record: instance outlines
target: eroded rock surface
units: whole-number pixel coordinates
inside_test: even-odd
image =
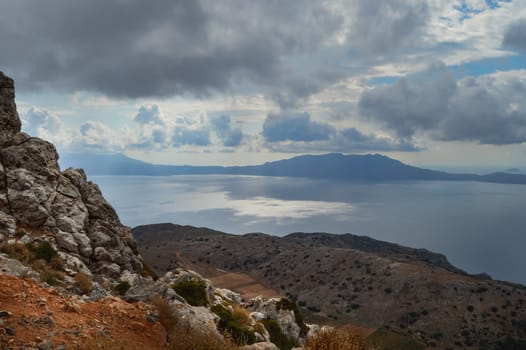
[[[14,84],[12,80],[0,72],[0,241],[9,240],[19,232],[30,233],[24,243],[30,243],[35,240],[41,240],[43,232],[50,233],[43,238],[51,242],[64,258],[72,275],[84,270],[91,271],[104,277],[116,279],[124,272],[139,273],[143,266],[130,230],[121,223],[114,209],[105,199],[97,185],[88,180],[82,169],[68,169],[61,172],[58,162],[59,156],[53,144],[41,139],[33,137],[21,132],[21,123],[16,109]]]

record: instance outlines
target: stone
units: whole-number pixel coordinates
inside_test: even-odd
[[[100,261],[103,260],[107,261],[111,261],[115,260],[113,258],[104,247],[96,247],[93,252],[94,252],[94,256],[96,260]]]
[[[13,237],[17,229],[16,220],[13,216],[9,215],[2,211],[0,211],[0,232],[4,234],[8,237]]]
[[[63,259],[64,263],[64,270],[67,274],[71,276],[75,276],[78,272],[82,272],[87,275],[91,277],[93,272],[89,269],[86,265],[79,257],[72,254],[61,251],[59,251],[58,254]]]
[[[10,327],[5,327],[4,329],[6,334],[10,336],[15,336],[16,334],[16,330],[14,328]]]
[[[274,344],[270,342],[258,342],[260,343],[250,344],[252,345],[247,345],[240,347],[240,350],[279,350],[279,348]]]
[[[12,316],[11,312],[7,311],[0,311],[0,318],[7,318]]]
[[[89,257],[92,255],[93,251],[90,240],[86,234],[79,232],[74,232],[72,233],[71,233],[74,239],[78,246],[80,254],[84,256],[85,257]]]
[[[70,252],[77,253],[78,253],[78,245],[74,238],[72,234],[70,233],[60,231],[55,234],[55,239],[57,243],[58,247],[62,248]]]
[[[36,280],[40,280],[40,275],[34,271],[30,268],[25,266],[18,260],[9,258],[7,255],[0,253],[0,272],[7,275],[23,278],[35,278]]]
[[[214,334],[217,338],[222,340],[223,336],[219,332],[216,327],[216,323],[219,318],[218,316],[205,307],[196,307],[179,304],[173,306],[175,316],[179,320],[184,323],[186,327],[188,327],[190,332],[207,336]]]
[[[0,72],[0,147],[9,143],[15,134],[19,133],[21,128],[21,122],[16,109],[15,98],[14,81]]]

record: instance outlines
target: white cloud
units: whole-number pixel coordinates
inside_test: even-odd
[[[32,107],[24,113],[21,114],[23,131],[26,132],[32,136],[38,137],[50,141],[60,147],[65,147],[71,144],[73,136],[71,130],[65,128],[61,119],[56,115],[46,110]]]

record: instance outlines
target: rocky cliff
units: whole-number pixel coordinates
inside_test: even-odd
[[[21,123],[16,110],[13,80],[0,73],[0,230],[0,241],[18,240],[24,243],[38,243],[44,240],[56,245],[66,265],[66,271],[72,276],[80,271],[90,275],[95,272],[101,279],[108,278],[116,279],[126,271],[133,273],[140,273],[143,267],[133,238],[129,229],[121,224],[115,211],[103,197],[97,185],[87,180],[86,176],[81,169],[69,169],[61,171],[57,162],[59,157],[54,146],[48,142],[21,132]]]

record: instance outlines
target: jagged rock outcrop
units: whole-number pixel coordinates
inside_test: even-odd
[[[66,265],[66,271],[73,275],[80,271],[109,279],[117,279],[123,272],[140,273],[143,267],[136,245],[129,228],[122,225],[115,211],[105,199],[97,185],[87,180],[86,174],[80,169],[68,169],[61,172],[58,162],[59,156],[53,144],[21,132],[21,124],[16,109],[13,80],[0,73],[0,242],[15,237],[18,233],[31,241],[44,239],[50,241],[58,250]]]

